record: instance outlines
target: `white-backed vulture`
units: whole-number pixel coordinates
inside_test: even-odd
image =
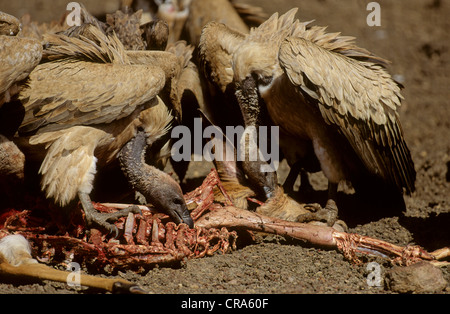
[[[42,62],[31,72],[25,89],[18,96],[26,110],[17,141],[28,159],[42,161],[39,172],[42,176],[41,185],[47,196],[63,207],[78,197],[84,210],[88,225],[102,227],[117,233],[116,226],[107,222],[114,216],[97,213],[92,205],[89,195],[92,190],[96,169],[119,159],[122,170],[133,187],[144,195],[147,200],[171,216],[176,223],[184,222],[192,226],[193,222],[188,212],[180,186],[167,174],[144,162],[146,149],[168,132],[172,118],[169,110],[157,95],[163,88],[170,73],[163,71],[172,68],[161,60],[159,66],[139,63],[138,58],[145,59],[145,51],[128,54],[115,34],[106,35],[94,25],[83,24],[84,29],[77,38],[64,35],[46,34],[43,39],[47,42]]]
[[[388,190],[410,193],[414,191],[415,175],[414,165],[409,151],[405,142],[397,110],[401,103],[400,88],[384,68],[384,60],[353,44],[352,38],[326,32],[322,27],[311,27],[294,19],[297,9],[293,9],[280,17],[276,13],[260,26],[251,30],[248,35],[237,32],[220,23],[212,22],[203,29],[200,45],[201,58],[212,82],[223,88],[233,86],[240,105],[246,127],[261,125],[269,120],[280,129],[281,148],[293,150],[290,155],[299,157],[314,156],[318,161],[322,170],[329,181],[329,194],[326,209],[327,220],[332,222],[338,216],[335,201],[338,182],[345,180],[351,181],[356,189],[372,180],[381,180]],[[259,164],[244,169],[249,177],[260,177]],[[275,187],[272,180],[259,181],[265,190],[273,191]],[[283,147],[283,142],[289,144]]]

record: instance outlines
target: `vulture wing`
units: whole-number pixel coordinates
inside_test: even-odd
[[[404,139],[397,111],[401,101],[400,89],[383,67],[375,63],[364,61],[360,61],[326,49],[306,39],[298,37],[288,37],[282,42],[279,53],[279,60],[281,66],[298,92],[308,97],[311,101],[311,105],[317,106],[323,118],[327,124],[335,127],[348,141],[369,171],[382,177],[400,188],[404,187],[407,193],[414,191],[415,175],[414,165]]]
[[[38,66],[30,75],[28,88],[21,93],[21,99],[26,111],[24,120],[18,132],[24,134],[37,131],[41,132],[54,131],[76,125],[90,125],[108,123],[128,116],[139,106],[155,97],[164,86],[165,78],[164,73],[158,68],[150,66],[136,65],[100,64],[82,61],[75,62],[71,61],[47,63]]]
[[[197,66],[191,61],[194,48],[193,46],[189,45],[184,41],[179,41],[174,44],[168,44],[167,51],[172,53],[178,58],[181,69],[178,79],[176,89],[180,103],[185,95],[190,95],[191,100],[197,103],[196,107],[205,108],[203,89],[202,84]]]
[[[109,38],[92,25],[92,32],[90,37],[74,38],[63,35],[48,35],[48,49],[43,53],[49,61],[39,64],[30,75],[26,87],[22,92],[20,97],[26,112],[23,122],[19,130],[19,134],[54,131],[67,128],[76,125],[92,125],[108,123],[128,116],[138,107],[156,96],[165,85],[165,74],[159,67],[148,65],[131,65],[121,44],[115,36]]]

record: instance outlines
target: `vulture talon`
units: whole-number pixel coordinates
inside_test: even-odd
[[[305,209],[309,210],[312,212],[299,215],[296,222],[302,222],[304,223],[313,221],[324,222],[329,226],[333,226],[336,223],[338,214],[338,209],[335,202],[331,199],[327,201],[327,205],[323,208],[317,203],[308,204],[304,205]]]
[[[328,200],[323,212],[321,213],[322,215],[322,219],[326,221],[328,225],[328,226],[332,226],[336,223],[338,215],[338,208],[335,201],[331,199]]]
[[[86,224],[88,228],[99,227],[105,230],[115,238],[117,238],[119,234],[118,228],[112,223],[119,218],[127,216],[130,212],[136,214],[142,214],[142,213],[138,206],[131,206],[127,208],[121,210],[117,212],[109,213],[101,213],[96,210],[93,206],[88,195],[83,193],[79,193],[79,198],[85,213],[86,220]]]
[[[309,204],[305,204],[305,209],[306,209],[312,212],[313,213],[319,212],[319,211],[323,209],[320,205],[321,204],[315,203],[311,203]]]
[[[137,205],[132,205],[119,211],[118,212],[108,213],[102,214],[105,216],[106,220],[106,221],[110,221],[112,222],[118,219],[119,218],[127,216],[129,213],[138,214],[142,215],[142,211],[140,209]]]

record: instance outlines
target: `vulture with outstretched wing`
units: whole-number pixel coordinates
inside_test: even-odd
[[[410,153],[404,139],[398,113],[402,98],[399,85],[394,81],[385,69],[386,61],[353,44],[352,38],[333,33],[326,33],[323,27],[311,27],[294,19],[297,9],[293,9],[281,16],[275,13],[264,23],[246,35],[230,29],[222,24],[213,22],[204,27],[200,43],[200,58],[211,81],[224,89],[230,86],[234,88],[239,103],[246,127],[263,125],[270,122],[280,127],[280,145],[285,155],[305,162],[305,167],[308,171],[308,159],[315,159],[329,181],[329,194],[325,210],[328,220],[333,221],[337,215],[335,200],[338,183],[344,180],[351,181],[357,190],[371,180],[381,180],[387,188],[400,193],[404,189],[408,194],[414,191],[416,173]],[[248,176],[263,187],[269,197],[274,189],[274,180],[265,180],[260,170],[261,162],[252,162],[245,169]]]

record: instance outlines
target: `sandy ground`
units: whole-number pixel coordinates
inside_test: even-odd
[[[329,31],[339,31],[346,35],[355,36],[359,45],[391,61],[390,72],[405,86],[403,93],[405,100],[400,112],[406,140],[410,148],[417,172],[416,192],[406,198],[407,212],[381,214],[366,211],[364,202],[358,204],[359,210],[346,209],[346,205],[340,207],[341,215],[350,227],[350,231],[379,238],[400,245],[417,244],[431,250],[450,245],[448,229],[450,220],[450,108],[448,104],[450,65],[450,19],[450,2],[441,0],[379,1],[381,9],[381,26],[369,27],[365,20],[370,12],[366,10],[367,1],[309,0],[298,1],[280,0],[276,1],[248,0],[250,4],[261,5],[269,14],[276,11],[284,12],[293,7],[299,7],[298,18],[302,20],[315,20],[317,25],[329,25]],[[177,268],[158,267],[143,275],[127,272],[118,274],[139,284],[150,292],[167,294],[240,293],[246,294],[263,293],[356,293],[366,294],[395,293],[383,282],[380,287],[369,286],[367,282],[368,271],[365,264],[357,266],[344,259],[341,253],[304,246],[298,242],[276,237],[268,237],[259,242],[244,245],[232,253],[187,261]],[[0,284],[0,293],[92,293],[88,290],[75,291],[62,284],[44,282],[21,285],[12,283]],[[189,169],[188,178],[202,178],[211,166],[195,162]],[[450,267],[440,268],[448,284],[437,292],[450,294]],[[318,175],[311,178],[320,195],[324,196],[324,176]],[[383,280],[392,267],[380,260],[381,276]],[[350,197],[342,194],[338,198],[345,204]],[[286,166],[280,172],[281,180],[286,174]]]

